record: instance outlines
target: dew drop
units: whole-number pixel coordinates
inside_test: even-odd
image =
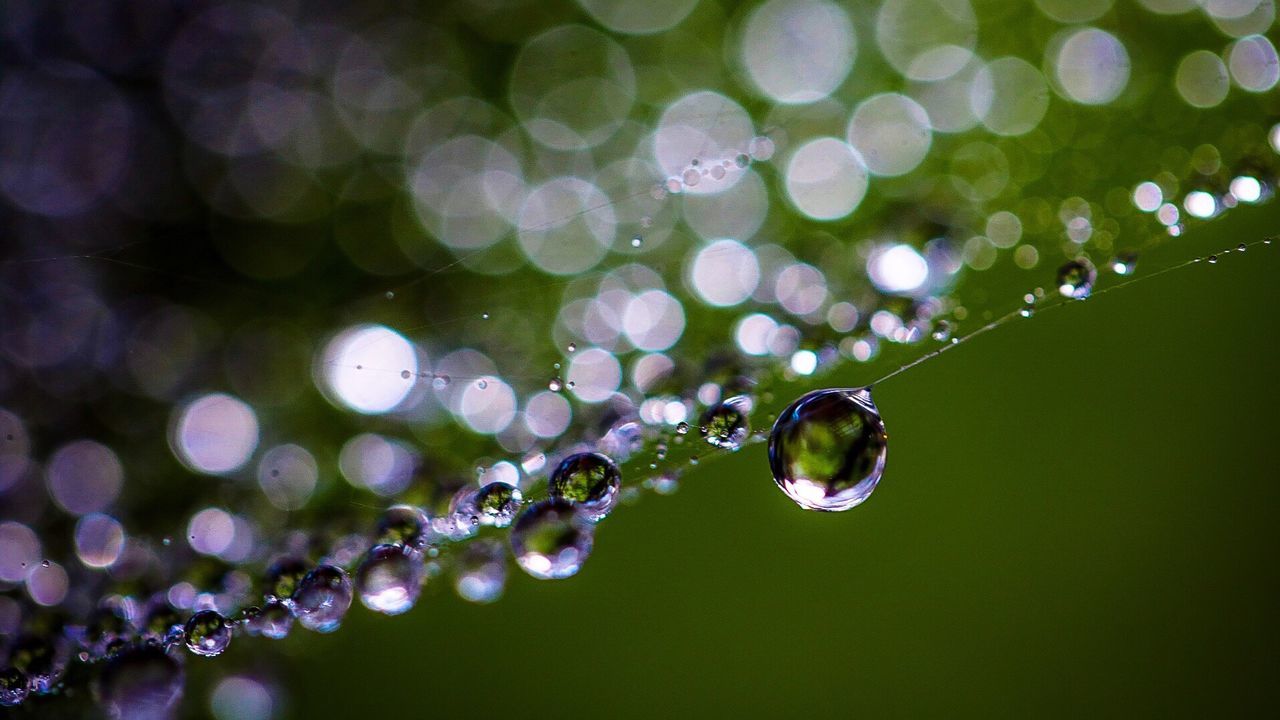
[[[953,326],[948,320],[941,320],[936,324],[931,337],[936,341],[943,342],[950,340],[953,332]]]
[[[481,379],[477,381],[477,387],[480,389],[486,389],[488,386],[487,380]]]
[[[581,510],[584,517],[592,522],[598,522],[608,515],[616,504],[621,483],[621,473],[612,459],[600,453],[578,453],[565,458],[556,468],[549,479],[548,490],[552,498],[574,504]]]
[[[392,300],[396,297],[394,291],[387,291],[385,294],[385,298],[388,300]]]
[[[571,354],[577,351],[577,346],[575,342],[570,342],[567,346],[567,352]]]
[[[1126,276],[1131,275],[1135,272],[1138,258],[1137,252],[1123,252],[1116,255],[1111,261],[1110,266],[1113,272],[1119,275]]]
[[[1244,252],[1248,249],[1246,243],[1241,242],[1237,247],[1238,252]]]
[[[356,583],[361,603],[371,610],[388,615],[399,615],[411,609],[416,602],[425,578],[424,566],[419,553],[400,545],[380,544],[371,549],[356,572]]]
[[[496,481],[481,487],[474,496],[473,502],[480,523],[504,529],[511,524],[523,503],[523,495],[519,489],[506,482]]]
[[[41,566],[44,568],[50,568],[51,566],[51,561],[47,559],[45,559],[41,561]]]
[[[735,396],[710,407],[702,416],[700,430],[707,443],[715,447],[730,450],[737,450],[751,433],[747,417],[748,399],[742,396]]]
[[[481,314],[481,319],[486,320],[490,319],[490,314],[486,312]]]
[[[307,574],[308,567],[300,558],[286,557],[274,561],[267,570],[267,595],[282,599],[291,597]]]
[[[682,180],[685,186],[692,187],[697,186],[701,178],[701,174],[698,170],[690,168],[690,169],[685,170],[682,176]]]
[[[636,235],[631,238],[630,244],[634,248],[640,248],[643,244],[643,239],[641,235]]]
[[[246,626],[246,630],[253,635],[258,635],[271,639],[283,639],[289,634],[294,622],[294,616],[285,604],[276,600],[270,600],[263,607],[256,617],[252,618]]]
[[[735,158],[735,163],[738,168],[745,169],[751,163],[751,159],[746,153],[740,153]]]
[[[189,651],[202,657],[213,657],[219,655],[226,650],[232,640],[232,632],[224,617],[214,610],[204,610],[193,614],[184,627],[185,644]]]
[[[330,565],[321,565],[308,573],[299,584],[292,598],[296,617],[305,628],[322,633],[328,633],[338,629],[352,601],[352,588],[346,572],[340,568]]]
[[[1207,261],[1212,264],[1216,264],[1218,261],[1218,256],[1215,254],[1208,256]]]
[[[1032,303],[1026,303],[1019,311],[1019,315],[1024,318],[1029,318],[1033,316],[1035,311],[1034,304]]]
[[[884,424],[867,388],[817,390],[804,395],[782,412],[771,430],[768,446],[769,462],[775,481],[781,490],[802,508],[821,511],[844,511],[859,505],[873,492],[884,470],[887,451],[887,435]]]
[[[689,431],[689,423],[682,421],[677,424],[675,429],[678,435],[686,435]]]
[[[592,551],[594,527],[577,506],[560,499],[553,498],[529,506],[515,521],[510,537],[511,549],[518,565],[528,574],[539,579],[564,579],[576,574]]]
[[[1085,299],[1091,294],[1096,278],[1096,270],[1092,264],[1087,258],[1082,257],[1068,262],[1058,269],[1056,281],[1060,294],[1066,297],[1079,300]]]
[[[563,388],[563,381],[558,377],[554,377],[549,381],[548,386],[549,390],[553,392],[560,392]]]
[[[401,375],[402,379],[410,379],[412,376],[412,372],[406,369],[401,371]]]

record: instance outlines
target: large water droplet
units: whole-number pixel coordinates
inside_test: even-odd
[[[859,505],[873,492],[884,470],[887,451],[887,433],[879,412],[872,400],[869,388],[855,389],[828,389],[811,392],[801,397],[780,414],[770,434],[768,451],[771,470],[780,489],[802,508],[823,511],[844,511]]]
[[[294,557],[284,557],[273,562],[268,569],[266,583],[267,587],[266,592],[268,596],[283,599],[290,598],[296,590],[308,572],[308,567],[302,560]]]
[[[731,450],[737,450],[751,433],[747,417],[750,401],[742,396],[736,396],[714,405],[706,410],[701,419],[701,431],[707,442],[716,447]]]
[[[400,615],[413,607],[419,595],[425,575],[425,570],[419,553],[399,545],[383,544],[371,549],[357,571],[356,582],[361,602],[369,609],[389,615]]]
[[[346,573],[340,568],[330,565],[321,565],[310,572],[304,577],[292,597],[296,617],[303,626],[314,631],[324,633],[332,632],[338,628],[352,601],[352,587]]]
[[[96,681],[96,696],[107,716],[122,720],[140,718],[155,720],[171,717],[183,694],[184,678],[181,664],[157,645],[149,643],[125,647],[106,663]]]
[[[1096,278],[1096,270],[1092,264],[1087,258],[1082,257],[1065,264],[1059,268],[1057,275],[1057,284],[1059,291],[1063,296],[1074,299],[1085,299],[1091,294]]]
[[[232,632],[224,617],[214,610],[205,610],[195,613],[187,622],[184,629],[186,647],[193,653],[200,656],[211,657],[219,655],[226,650],[232,640]]]
[[[424,511],[411,505],[396,505],[387,509],[379,520],[377,539],[379,543],[396,543],[419,549],[424,543],[429,521]]]
[[[549,481],[549,492],[552,497],[577,505],[590,522],[597,522],[607,516],[617,502],[621,480],[621,474],[615,463],[608,457],[600,453],[578,453],[565,458],[556,468]]]
[[[550,499],[529,506],[515,521],[510,537],[511,548],[517,562],[526,573],[538,579],[563,579],[576,575],[592,550],[594,527],[578,506],[560,499]]]

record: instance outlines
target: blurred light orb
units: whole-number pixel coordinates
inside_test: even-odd
[[[458,414],[468,427],[480,434],[496,434],[510,425],[516,414],[516,396],[510,385],[499,378],[492,376],[484,376],[468,381],[462,393]]]
[[[72,515],[82,515],[101,511],[114,502],[120,491],[124,481],[123,468],[115,452],[104,445],[90,440],[81,440],[69,443],[59,448],[48,461],[45,471],[46,479],[50,494],[57,504]]]
[[[816,371],[818,362],[817,354],[810,350],[801,350],[796,352],[791,356],[789,364],[791,370],[798,375],[805,376],[811,375]]]
[[[1091,21],[1100,17],[1110,10],[1115,0],[1035,0],[1036,6],[1048,17],[1060,23],[1073,24]]]
[[[755,9],[747,19],[741,46],[741,57],[748,74],[760,91],[774,101],[785,104],[811,103],[828,96],[842,83],[852,68],[856,49],[856,38],[853,26],[844,8],[823,0],[769,0]]]
[[[622,369],[617,359],[611,353],[599,348],[591,348],[574,354],[567,369],[566,378],[571,391],[579,400],[589,403],[597,403],[605,401],[619,388],[622,378]]]
[[[826,279],[820,270],[810,265],[802,263],[794,263],[782,269],[775,278],[775,294],[779,303],[792,315],[804,317],[817,312],[827,300],[828,294]]]
[[[365,433],[353,437],[344,444],[339,454],[339,468],[344,478],[355,487],[369,490],[381,496],[393,496],[407,488],[412,480],[417,462],[416,457],[403,444],[372,433]]]
[[[69,579],[65,569],[59,564],[50,560],[35,564],[29,568],[26,578],[26,587],[28,594],[35,603],[39,605],[49,607],[58,605],[65,599],[69,588]]]
[[[509,150],[488,139],[472,135],[463,135],[442,142],[424,151],[420,161],[408,169],[408,182],[416,212],[424,227],[441,242],[451,248],[468,250],[489,247],[507,235],[525,190],[523,171],[518,160]]]
[[[557,275],[574,275],[592,268],[605,257],[616,236],[617,221],[610,198],[598,187],[580,178],[565,175],[548,181],[530,191],[519,211],[517,238],[520,246],[531,262],[545,272]]]
[[[572,409],[570,403],[562,394],[548,390],[537,393],[528,400],[523,415],[526,428],[538,438],[554,438],[559,436],[567,429],[572,417]]]
[[[1239,201],[1247,203],[1255,203],[1262,199],[1263,187],[1259,180],[1250,176],[1238,176],[1232,180],[1229,187],[1231,195]]]
[[[197,512],[188,523],[187,532],[188,544],[197,552],[205,555],[219,556],[232,547],[236,532],[236,525],[234,517],[223,509],[210,507]]]
[[[1068,99],[1085,105],[1101,105],[1113,101],[1126,87],[1130,73],[1130,60],[1123,44],[1113,35],[1097,28],[1086,27],[1077,29],[1049,46],[1045,64],[1051,65],[1061,93]]]
[[[686,18],[698,3],[698,0],[577,0],[579,4],[600,24],[615,32],[623,34],[644,35],[658,33],[673,28]]]
[[[635,100],[636,87],[634,71],[627,52],[605,34],[583,25],[562,25],[548,30],[529,40],[517,56],[511,71],[509,100],[525,131],[538,142],[555,150],[579,150],[594,147],[609,139],[625,121]]]
[[[1218,55],[1206,50],[1197,50],[1186,55],[1179,64],[1175,77],[1175,86],[1180,96],[1190,105],[1197,108],[1210,108],[1216,106],[1226,99],[1230,89],[1230,77],[1226,66]]]
[[[1159,185],[1150,181],[1146,181],[1139,184],[1135,189],[1133,193],[1133,202],[1136,208],[1144,212],[1156,212],[1164,202],[1163,192]]]
[[[751,356],[764,356],[769,354],[769,340],[778,327],[777,322],[767,315],[759,313],[744,316],[737,324],[734,335],[736,343],[741,351]]]
[[[969,99],[971,111],[988,130],[997,135],[1010,137],[1023,135],[1035,129],[1046,114],[1049,103],[1049,87],[1041,72],[1031,64],[1017,57],[1003,57],[986,64],[977,73],[972,84]]]
[[[932,131],[928,115],[920,105],[910,98],[896,93],[883,93],[862,101],[852,115],[847,130],[848,143],[857,150],[868,172],[882,176],[897,176],[905,174],[916,168],[926,156],[932,143]]]
[[[786,169],[785,186],[792,203],[804,214],[816,220],[834,220],[844,218],[854,211],[865,195],[868,185],[867,168],[857,151],[845,142],[833,137],[823,137],[812,140],[798,148],[791,157]]]
[[[891,294],[910,294],[921,289],[929,278],[929,266],[924,257],[911,245],[899,244],[878,249],[872,253],[867,262],[868,275],[874,284],[883,292]]]
[[[0,580],[9,583],[18,583],[24,580],[30,567],[38,562],[41,556],[41,544],[34,531],[24,524],[13,521],[0,522]]]
[[[908,79],[923,81],[937,81],[954,75],[969,62],[977,39],[977,21],[969,0],[887,0],[881,5],[876,21],[876,39],[882,53],[891,66]]]
[[[74,536],[77,555],[83,564],[92,568],[107,568],[114,564],[121,554],[125,543],[125,535],[121,524],[112,517],[104,514],[96,513],[83,516],[77,523]]]
[[[683,200],[683,213],[685,221],[702,239],[727,237],[742,238],[751,238],[764,223],[770,204],[769,191],[758,173],[750,169],[742,171],[739,180],[733,186],[713,195],[690,195]]]
[[[1198,190],[1188,193],[1184,200],[1183,206],[1187,213],[1195,217],[1203,219],[1209,218],[1216,214],[1218,210],[1218,205],[1216,200],[1212,194]]]
[[[1252,35],[1236,41],[1231,47],[1228,60],[1231,75],[1238,86],[1249,92],[1260,93],[1268,91],[1275,87],[1280,79],[1280,59],[1274,46],[1267,37],[1260,35]]]
[[[703,168],[750,152],[756,135],[751,118],[739,104],[722,94],[704,90],[688,94],[675,101],[663,112],[653,136],[654,159],[666,177],[680,178],[695,164]],[[700,176],[696,184],[683,187],[681,192],[694,195],[719,193],[735,185],[743,176],[742,169],[735,164],[719,178],[712,175]]]
[[[319,475],[318,465],[312,454],[303,447],[293,444],[276,446],[264,453],[258,463],[257,476],[259,485],[270,503],[280,510],[289,511],[303,508],[316,488]]]
[[[252,678],[239,676],[231,676],[221,680],[214,689],[210,697],[210,709],[216,720],[270,720],[274,712],[274,703],[271,693],[263,684]]]
[[[727,307],[739,304],[749,298],[759,283],[760,269],[756,255],[751,249],[734,239],[721,239],[704,246],[694,256],[689,275],[690,284],[695,293],[707,304],[716,307]]]
[[[658,351],[665,350],[675,344],[683,333],[685,326],[685,315],[680,301],[663,290],[651,289],[634,296],[629,301],[624,312],[622,322],[627,338],[637,349],[648,351]]]
[[[382,325],[357,325],[343,330],[328,343],[321,355],[320,376],[327,395],[341,405],[362,414],[380,414],[393,410],[408,396],[413,387],[418,368],[418,359],[413,345],[400,334]],[[409,380],[401,376],[404,370],[410,373]]]

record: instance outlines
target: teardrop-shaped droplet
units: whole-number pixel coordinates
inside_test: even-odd
[[[361,602],[369,609],[388,615],[402,614],[412,608],[420,593],[425,575],[425,570],[420,554],[401,545],[382,544],[371,549],[356,573],[356,584]]]
[[[859,505],[873,492],[884,470],[887,451],[887,433],[879,412],[872,400],[869,388],[856,389],[829,389],[814,391],[801,397],[780,414],[770,434],[768,452],[771,469],[776,483],[782,491],[802,508],[823,511],[844,511]]]
[[[328,633],[338,629],[352,601],[352,588],[346,572],[340,568],[330,565],[321,565],[308,573],[300,583],[292,598],[296,619],[306,628],[317,632]]]
[[[511,549],[517,562],[526,573],[538,579],[563,579],[576,575],[592,550],[594,527],[578,506],[561,499],[554,498],[530,505],[515,521],[510,536]]]
[[[701,417],[701,431],[707,443],[722,449],[737,450],[748,437],[751,432],[747,416],[750,403],[748,399],[742,396],[736,396],[711,406]]]
[[[523,503],[523,496],[520,490],[511,484],[499,480],[485,485],[476,492],[473,500],[480,523],[504,529],[511,524]]]
[[[553,472],[549,481],[549,493],[554,498],[576,505],[590,522],[597,522],[607,516],[617,502],[621,480],[621,473],[612,459],[602,453],[577,453],[564,459]]]
[[[1096,270],[1092,264],[1087,258],[1082,257],[1065,264],[1059,268],[1057,275],[1057,284],[1059,291],[1063,296],[1074,299],[1085,299],[1091,294],[1096,278]]]
[[[219,655],[226,650],[232,639],[231,629],[222,615],[212,610],[205,610],[196,613],[188,620],[184,628],[185,643],[188,650],[197,655],[205,657],[211,657]]]

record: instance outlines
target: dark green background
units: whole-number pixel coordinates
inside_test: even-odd
[[[560,583],[513,576],[506,598],[491,607],[464,604],[440,581],[406,617],[384,618],[355,605],[340,633],[322,637],[299,630],[285,644],[293,659],[279,669],[293,717],[518,717],[809,716],[1221,716],[1274,712],[1279,690],[1276,546],[1280,493],[1275,461],[1277,389],[1273,372],[1280,243],[1204,263],[1002,328],[876,388],[892,439],[888,471],[871,501],[849,513],[825,515],[799,511],[772,485],[762,444],[689,471],[678,494],[623,509],[600,526],[595,553],[579,577]],[[1280,207],[1242,211],[1165,246],[1140,272],[1277,231]],[[192,659],[187,709],[207,713],[207,684],[223,664]],[[229,653],[244,662],[267,641],[243,639]],[[855,365],[835,380],[866,382]]]

